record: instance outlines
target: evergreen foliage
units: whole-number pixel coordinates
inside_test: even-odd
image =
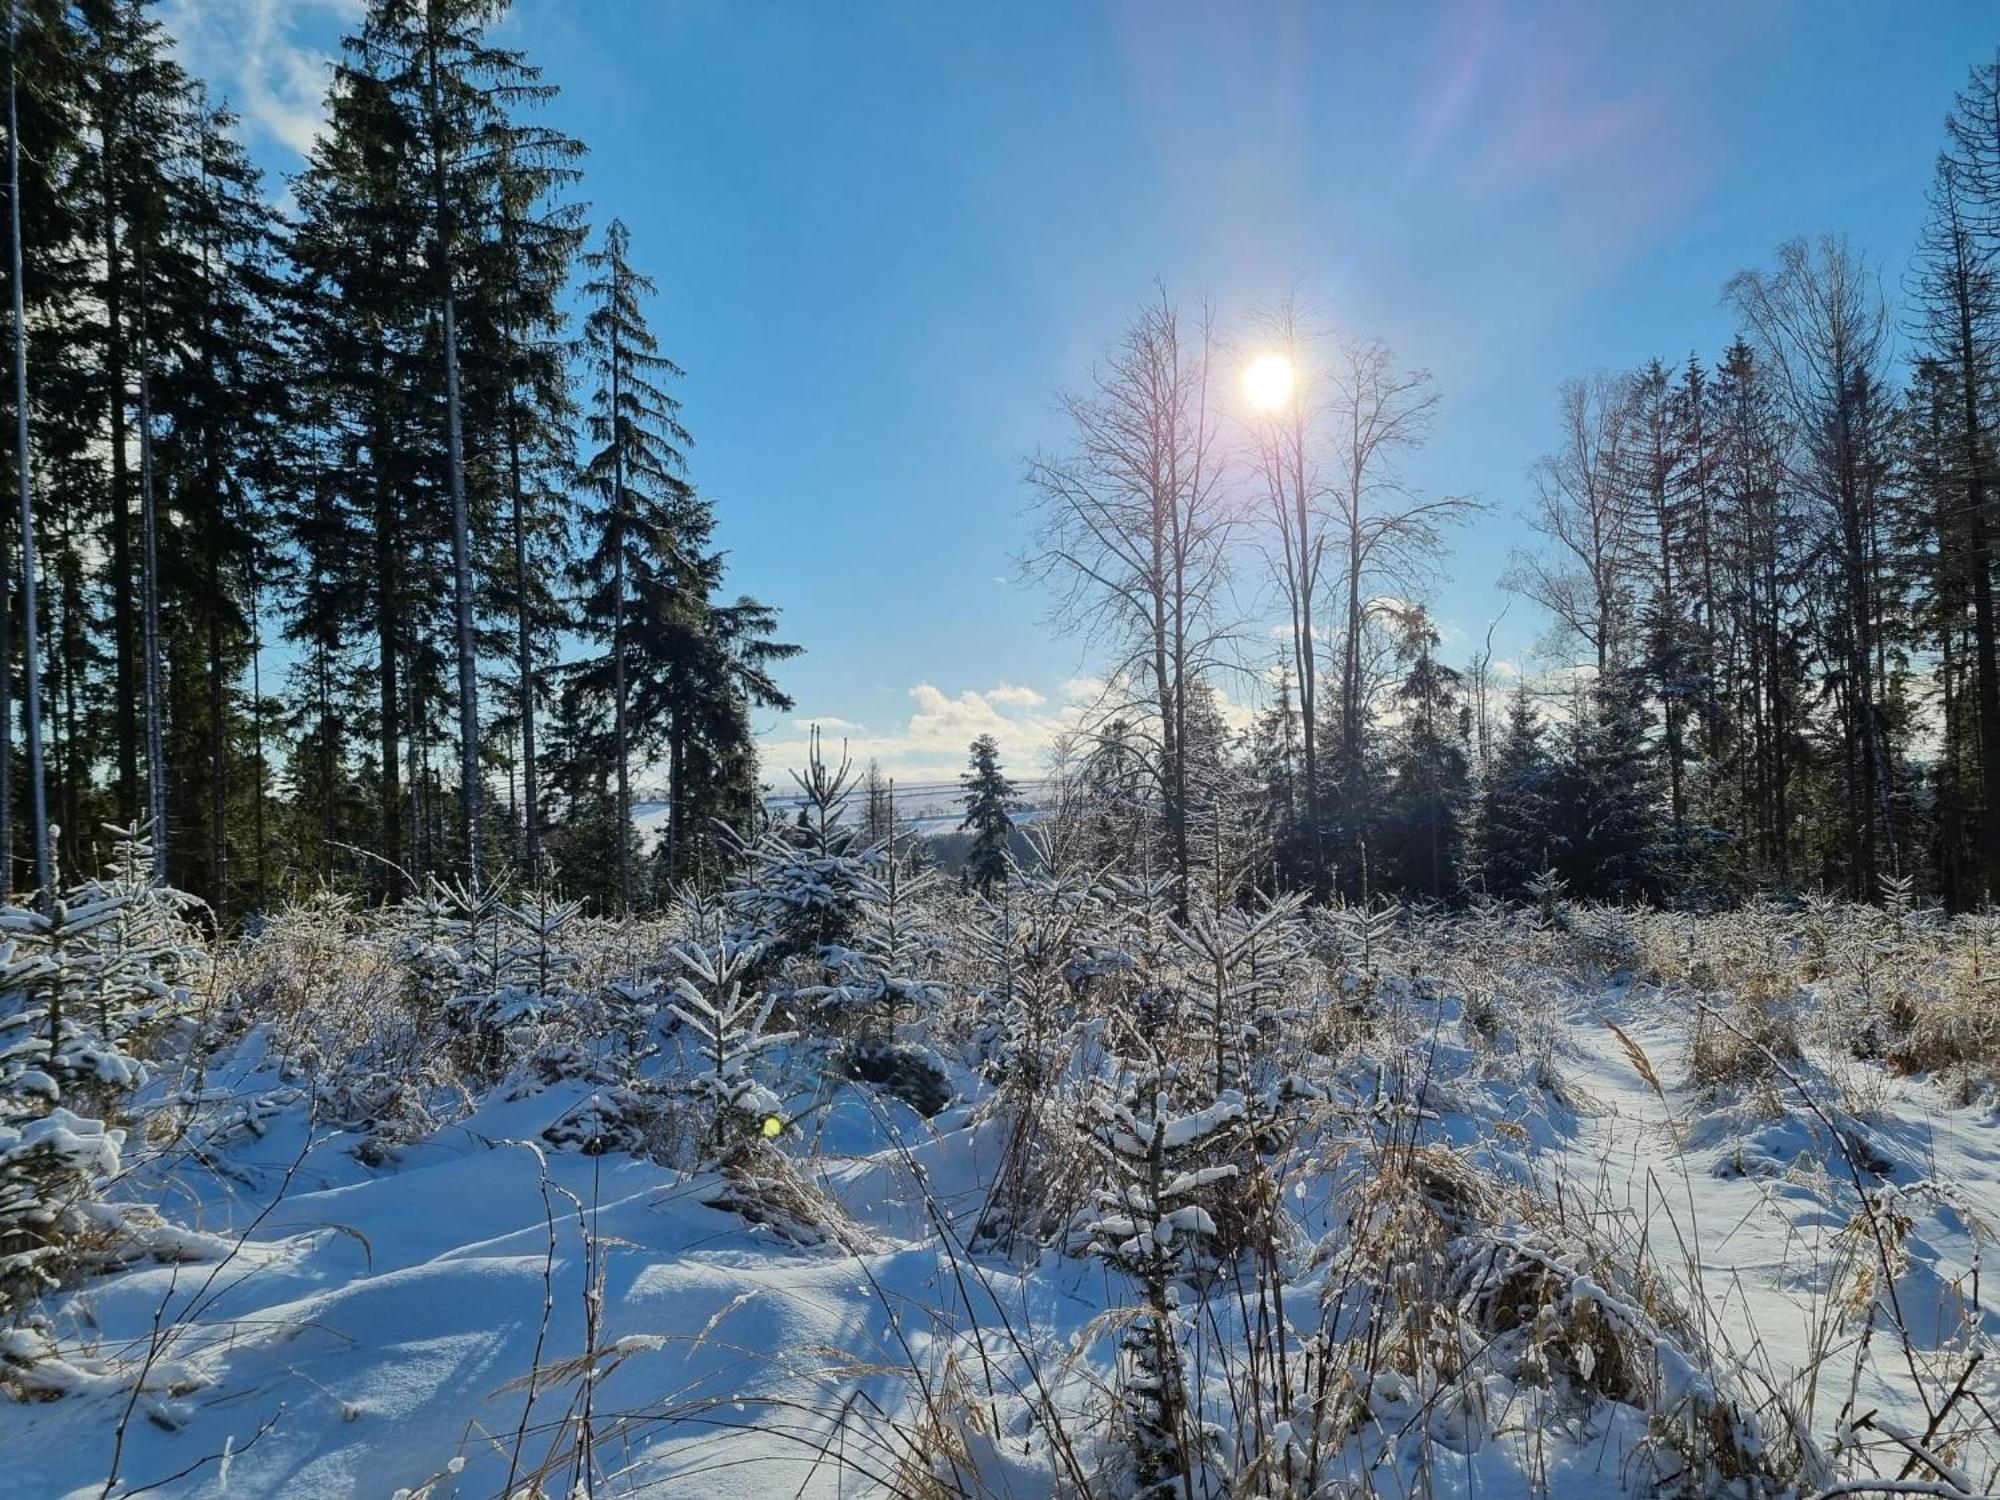
[[[964,793],[962,800],[966,812],[959,829],[973,831],[974,839],[965,861],[965,879],[983,895],[989,895],[997,882],[1006,879],[1016,791],[1001,769],[998,744],[992,735],[981,735],[971,743],[968,769],[960,778]]]

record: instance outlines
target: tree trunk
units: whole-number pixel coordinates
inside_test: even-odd
[[[142,567],[141,584],[145,746],[147,773],[147,819],[153,839],[153,879],[166,882],[169,838],[165,755],[164,751],[156,501],[153,463],[149,320],[146,247],[142,238],[138,246],[136,267],[139,280],[138,338],[138,382]]]
[[[616,758],[616,832],[620,905],[622,913],[629,913],[634,902],[630,852],[630,802],[626,667],[624,631],[625,601],[625,536],[624,419],[622,409],[622,352],[614,319],[610,354],[612,443],[613,459],[613,632],[614,746]],[[613,306],[622,302],[622,287],[616,284],[621,272],[614,266]]]
[[[451,223],[443,151],[436,0],[427,0],[426,17],[429,27],[427,60],[428,110],[430,118],[437,266],[440,287],[445,382],[448,477],[451,503],[462,797],[466,873],[469,886],[476,890],[482,885],[482,798],[477,666],[469,518],[464,469],[461,396]]]
[[[207,553],[207,579],[209,594],[206,640],[207,664],[208,751],[210,764],[209,813],[211,844],[210,899],[218,927],[226,921],[229,909],[228,880],[226,685],[221,604],[223,596],[220,526],[211,523]]]
[[[518,415],[511,392],[509,402],[509,446],[513,564],[515,579],[517,671],[521,745],[521,782],[524,876],[531,887],[539,885],[541,876],[540,827],[537,774],[536,729],[537,700],[528,591],[528,572]]]
[[[1975,680],[1983,807],[1981,893],[1989,902],[2000,892],[2000,653],[1996,653],[1989,503],[1985,441],[1978,395],[1986,383],[1978,366],[1967,269],[1962,266],[1954,287],[1963,428],[1968,548],[1974,606]]]
[[[53,910],[54,893],[43,759],[37,585],[24,299],[17,98],[18,88],[19,0],[9,0],[9,178],[11,282],[16,416],[16,462],[20,510],[25,673],[24,704],[30,800],[31,836],[34,845],[35,875],[44,911]]]
[[[377,582],[378,751],[380,766],[380,853],[385,860],[400,861],[404,854],[401,785],[402,726],[400,720],[400,560],[402,542],[395,498],[385,473],[388,451],[382,405],[386,387],[378,366],[375,430],[371,444],[375,486],[375,559]]]

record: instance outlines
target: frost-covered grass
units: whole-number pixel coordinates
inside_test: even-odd
[[[764,846],[743,889],[642,922],[602,922],[556,902],[439,889],[387,912],[318,900],[214,952],[128,933],[77,977],[125,974],[98,1036],[87,1005],[70,1004],[52,1072],[45,938],[21,944],[0,1163],[26,1207],[0,1224],[26,1262],[0,1341],[0,1490],[27,1495],[614,1495],[1219,1496],[1989,1493],[2000,1480],[1999,1397],[1981,1263],[2000,1198],[1992,919],[1804,901],[1699,918],[1575,907],[1338,910],[1211,894],[1176,921],[1170,885],[1052,862],[982,899],[833,842]]]

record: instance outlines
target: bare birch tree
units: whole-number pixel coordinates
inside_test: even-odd
[[[1055,622],[1110,650],[1103,707],[1107,719],[1124,718],[1146,753],[1147,772],[1157,791],[1182,911],[1186,909],[1190,873],[1188,733],[1191,702],[1224,637],[1232,514],[1224,492],[1225,469],[1211,384],[1215,336],[1207,307],[1190,326],[1163,294],[1143,309],[1096,367],[1089,388],[1060,398],[1074,435],[1068,453],[1032,459],[1026,475],[1040,524],[1023,566],[1053,590]]]
[[[1419,593],[1442,552],[1446,528],[1471,518],[1482,506],[1465,496],[1422,497],[1404,480],[1398,464],[1426,440],[1441,399],[1427,370],[1401,367],[1390,347],[1378,339],[1342,343],[1331,367],[1318,378],[1325,392],[1323,410],[1328,439],[1327,531],[1333,551],[1341,652],[1339,736],[1334,776],[1343,786],[1358,786],[1365,762],[1371,689],[1364,642],[1371,603],[1385,594],[1405,598]]]
[[[1318,641],[1324,630],[1314,619],[1323,584],[1327,550],[1326,495],[1319,468],[1317,421],[1321,415],[1322,386],[1311,366],[1316,339],[1301,327],[1297,302],[1289,299],[1256,320],[1259,343],[1288,360],[1296,376],[1290,403],[1259,415],[1251,423],[1251,444],[1270,521],[1267,566],[1287,615],[1289,679],[1295,691],[1300,725],[1304,817],[1317,833],[1320,818]]]

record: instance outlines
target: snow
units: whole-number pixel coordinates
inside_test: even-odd
[[[1619,988],[1580,1000],[1566,1023],[1565,1074],[1592,1103],[1576,1139],[1560,1156],[1561,1171],[1574,1182],[1593,1182],[1628,1209],[1648,1235],[1684,1246],[1690,1289],[1706,1307],[1709,1333],[1734,1360],[1780,1389],[1814,1367],[1823,1341],[1833,1341],[1844,1379],[1855,1354],[1853,1336],[1825,1326],[1831,1268],[1854,1258],[1839,1243],[1854,1214],[1842,1192],[1841,1152],[1797,1099],[1779,1118],[1759,1118],[1759,1107],[1707,1107],[1694,1089],[1669,1088],[1663,1100],[1642,1080],[1602,1023],[1612,1020],[1639,1044],[1663,1079],[1686,1076],[1686,1019],[1644,988]],[[1908,1249],[1916,1270],[1900,1280],[1905,1318],[1932,1353],[1958,1317],[1950,1284],[1976,1266],[2000,1197],[2000,1122],[1990,1102],[1951,1109],[1929,1078],[1891,1078],[1877,1064],[1826,1058],[1826,1096],[1860,1092],[1849,1075],[1877,1097],[1872,1119],[1846,1121],[1880,1165],[1884,1188],[1923,1196]],[[1929,1419],[1885,1335],[1860,1363],[1850,1405],[1922,1431]],[[2000,1318],[1985,1310],[1978,1318],[1987,1338],[2000,1331]],[[1670,1375],[1686,1385],[1701,1380],[1699,1372],[1677,1366]],[[1931,1182],[1951,1185],[1943,1199],[1924,1191]]]
[[[181,1144],[138,1152],[128,1187],[166,1216],[128,1265],[48,1300],[45,1324],[0,1332],[0,1361],[31,1362],[47,1400],[0,1406],[0,1489],[25,1496],[99,1497],[123,1426],[119,1488],[193,1496],[497,1495],[537,1474],[550,1494],[565,1493],[579,1406],[588,1392],[605,1493],[717,1498],[880,1493],[898,1462],[890,1420],[910,1413],[909,1368],[967,1379],[953,1465],[970,1494],[1049,1495],[1060,1467],[1045,1436],[1041,1402],[1089,1409],[1107,1379],[1106,1318],[1128,1302],[1115,1272],[1058,1244],[975,1260],[941,1255],[939,1223],[968,1243],[1009,1144],[1005,1119],[966,1102],[927,1121],[898,1101],[844,1085],[816,1103],[786,1159],[853,1218],[856,1234],[807,1248],[724,1209],[723,1178],[638,1157],[549,1150],[542,1133],[592,1100],[588,1079],[487,1094],[470,1114],[371,1167],[253,1031],[206,1076],[201,1128]],[[1988,1100],[1953,1106],[1934,1081],[1812,1048],[1798,1063],[1822,1111],[1770,1088],[1714,1095],[1690,1083],[1687,998],[1622,977],[1549,993],[1547,1010],[1484,1042],[1462,999],[1389,980],[1357,979],[1394,1011],[1379,1048],[1309,1080],[1287,1056],[1271,1087],[1312,1111],[1285,1194],[1303,1237],[1324,1235],[1370,1192],[1381,1140],[1407,1136],[1503,1205],[1529,1191],[1588,1222],[1608,1252],[1638,1248],[1694,1324],[1689,1335],[1598,1265],[1567,1256],[1515,1212],[1462,1234],[1487,1256],[1461,1297],[1499,1297],[1517,1264],[1549,1272],[1548,1326],[1602,1323],[1648,1351],[1654,1413],[1721,1412],[1742,1393],[1786,1392],[1828,1444],[1865,1414],[1851,1441],[1923,1447],[1931,1419],[1887,1332],[1865,1341],[1834,1309],[1886,1295],[1857,1281],[1856,1199],[1845,1162],[1861,1160],[1877,1211],[1908,1222],[1894,1292],[1921,1357],[1949,1355],[1966,1311],[1956,1299],[2000,1210],[2000,1125]],[[1390,1492],[1419,1465],[1436,1495],[1587,1497],[1645,1489],[1648,1414],[1628,1402],[1578,1407],[1568,1441],[1528,1432],[1539,1395],[1498,1364],[1473,1364],[1465,1382],[1431,1389],[1399,1370],[1376,1370],[1358,1396],[1356,1443]],[[1236,1191],[1237,1166],[1208,1164],[1171,1172],[1156,1203],[1115,1196],[1091,1229],[1147,1253],[1218,1233],[1211,1206]],[[1107,1109],[1120,1152],[1190,1149],[1246,1115],[1247,1100],[1227,1093],[1203,1109],[1153,1120]],[[117,1134],[57,1110],[0,1145],[40,1145],[116,1171]],[[1301,1327],[1341,1295],[1328,1262],[1314,1263],[1284,1295]],[[1595,1342],[1569,1344],[1582,1388],[1613,1378]],[[1933,1454],[1962,1492],[1997,1456]],[[1041,1354],[1047,1397],[1001,1345],[1004,1328]],[[674,1011],[692,1027],[718,1013],[691,993]],[[1284,1421],[1268,1441],[1301,1455],[1308,1435]],[[765,1061],[784,1069],[794,1038],[772,1034]],[[1971,1311],[1978,1338],[2000,1332],[1984,1308]],[[998,1360],[995,1390],[964,1372]],[[1837,1388],[1806,1397],[1809,1372]]]

